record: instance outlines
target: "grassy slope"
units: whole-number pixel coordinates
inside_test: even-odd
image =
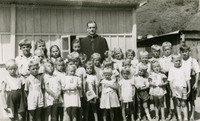
[[[138,8],[137,13],[137,22],[138,28],[137,26],[138,31],[138,35],[140,35],[144,36],[148,34],[157,35],[174,31],[186,28],[187,24],[193,16],[197,13],[198,5],[198,0],[149,0],[147,4],[144,6],[140,8]]]

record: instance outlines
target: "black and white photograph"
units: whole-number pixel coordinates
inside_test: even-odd
[[[0,121],[200,121],[200,22],[200,0],[0,0]]]

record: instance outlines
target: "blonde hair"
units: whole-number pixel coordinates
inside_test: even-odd
[[[28,65],[29,68],[33,66],[37,66],[35,65],[39,66],[39,63],[37,59],[35,58],[33,58],[29,60]]]
[[[162,43],[162,49],[164,50],[165,47],[170,47],[171,49],[172,45],[170,42],[166,41]]]
[[[124,69],[124,66],[121,70],[121,74],[126,73],[124,72],[128,72],[130,74],[131,73],[130,68],[125,67]]]
[[[159,45],[155,44],[154,43],[151,47],[151,52],[153,50],[157,50],[158,51],[159,50],[160,52],[161,48]]]
[[[12,67],[18,68],[16,61],[13,59],[11,59],[7,61],[5,65],[7,70],[8,68]]]
[[[104,68],[103,70],[103,74],[104,74],[108,73],[112,75],[112,69],[110,68]]]

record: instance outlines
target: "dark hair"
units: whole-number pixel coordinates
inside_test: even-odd
[[[129,53],[133,54],[133,57],[135,57],[135,51],[131,49],[128,49],[126,52],[126,58]]]
[[[179,49],[181,50],[179,51],[185,51],[186,50],[190,51],[190,47],[188,45],[184,44],[182,45],[181,45]]]
[[[94,23],[97,29],[97,23],[94,21],[91,21],[87,22],[87,28],[89,24]]]
[[[61,57],[61,53],[60,48],[56,45],[52,45],[50,48],[50,59],[52,56],[52,50],[55,46],[59,51],[59,53],[58,57]]]

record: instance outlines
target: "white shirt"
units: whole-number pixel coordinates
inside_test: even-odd
[[[187,73],[190,75],[195,75],[195,74],[200,72],[200,68],[198,63],[196,59],[191,57],[190,57],[186,60],[182,60],[182,65],[185,69],[186,71],[187,69]]]
[[[136,76],[132,79],[134,79],[134,83],[137,88],[140,87],[140,88],[143,87],[148,87],[149,86],[148,79],[149,78],[145,78],[140,76]]]
[[[160,63],[161,69],[165,72],[169,72],[170,68],[172,68],[174,64],[173,65],[171,54],[170,56],[166,57],[168,56],[164,56],[160,59]]]
[[[186,69],[185,71],[185,67],[184,69],[183,66],[179,68],[172,67],[169,71],[168,80],[173,83],[173,86],[176,87],[187,87],[187,81],[191,80],[190,79],[190,76],[188,75]]]

